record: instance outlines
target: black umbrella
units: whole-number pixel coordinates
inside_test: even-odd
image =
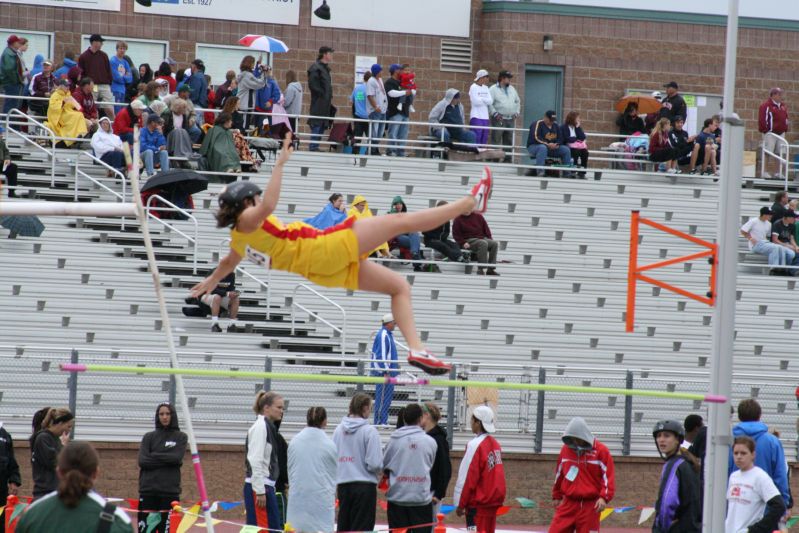
[[[16,216],[6,216],[0,217],[0,225],[10,231],[11,235],[28,236],[37,237],[41,235],[45,227],[38,217],[30,215],[20,215]]]
[[[207,189],[208,185],[208,179],[204,176],[192,170],[186,169],[175,169],[161,172],[160,172],[148,179],[140,191],[144,192],[154,190],[159,190],[173,192],[178,190],[187,194],[193,194]]]

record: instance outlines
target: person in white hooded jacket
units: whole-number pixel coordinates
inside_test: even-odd
[[[307,412],[307,426],[291,440],[288,450],[288,483],[291,488],[291,496],[288,501],[286,522],[298,533],[324,531],[333,531],[335,518],[336,477],[338,456],[336,446],[324,431],[327,425],[327,414],[324,407],[310,407]]]
[[[337,487],[339,503],[339,512],[336,531],[372,531],[374,527],[378,477],[383,467],[383,459],[379,434],[369,421],[371,410],[371,397],[362,393],[356,393],[351,399],[348,416],[344,417],[334,432],[333,440],[338,450]]]
[[[437,449],[437,442],[425,432],[421,425],[423,411],[419,404],[410,404],[401,412],[405,425],[393,432],[385,449],[383,458],[384,470],[389,474],[389,486],[386,496],[388,503],[387,515],[390,529],[407,528],[408,533],[429,533],[431,529],[432,505],[432,497],[430,472],[434,462]]]
[[[99,128],[92,137],[91,142],[91,146],[95,156],[110,166],[116,169],[124,169],[126,166],[121,138],[112,132],[112,123],[108,117],[102,117],[99,121]]]

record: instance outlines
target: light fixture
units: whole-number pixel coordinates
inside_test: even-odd
[[[330,20],[331,16],[330,8],[327,4],[327,0],[323,0],[322,5],[317,8],[314,12],[315,15],[321,19],[326,20]]]
[[[553,49],[553,38],[549,35],[545,35],[543,38],[543,50],[545,51],[549,51]]]

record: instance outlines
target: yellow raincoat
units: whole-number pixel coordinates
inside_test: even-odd
[[[47,118],[45,125],[54,132],[56,136],[75,138],[84,135],[88,132],[86,122],[79,105],[72,98],[70,93],[59,88],[54,91],[50,97]],[[67,146],[72,145],[74,141],[64,141]]]
[[[354,217],[356,220],[364,218],[369,218],[373,216],[365,197],[361,195],[356,195],[351,204],[351,206],[347,213],[348,217]],[[368,254],[363,254],[364,259],[373,253],[377,252],[383,255],[383,251],[386,256],[389,252],[388,243],[384,243]],[[366,203],[362,213],[355,206],[361,202]]]

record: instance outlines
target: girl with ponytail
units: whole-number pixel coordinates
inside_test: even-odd
[[[31,459],[32,467],[33,493],[34,501],[56,490],[58,486],[58,479],[56,474],[57,458],[60,451],[69,441],[71,431],[74,424],[74,416],[67,408],[50,408],[44,416],[37,431],[32,436]],[[40,411],[37,415],[41,415]]]

